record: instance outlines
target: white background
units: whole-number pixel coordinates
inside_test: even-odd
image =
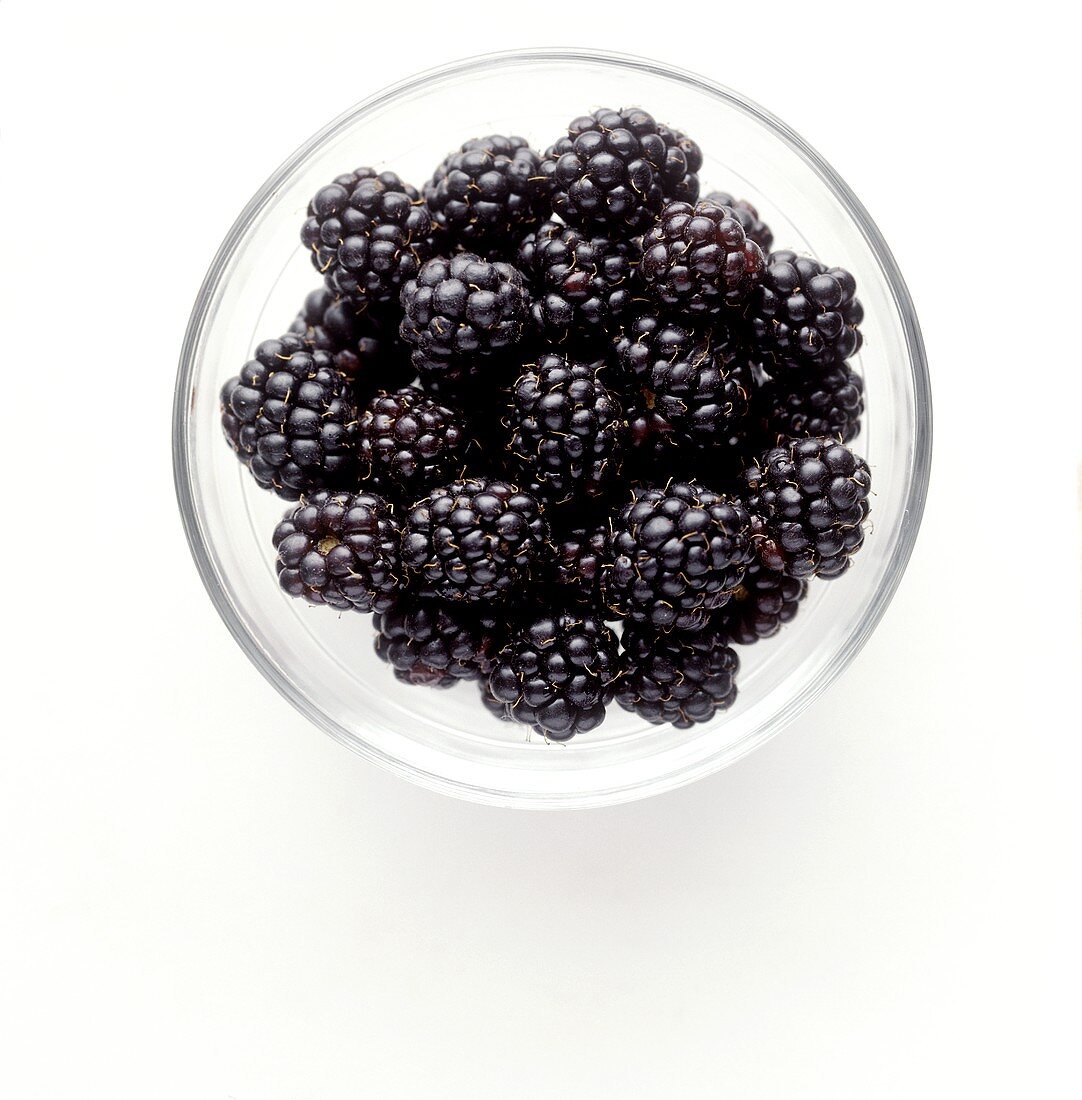
[[[325,1100],[349,1097],[1043,1098],[1077,1096],[1080,797],[1078,472],[1080,403],[1078,126],[1077,37],[1048,4],[1005,5],[857,4],[680,5],[424,3],[4,3],[0,7],[0,306],[4,336],[0,469],[3,473],[4,684],[0,805],[0,1097]],[[832,162],[864,201],[894,250],[921,315],[933,374],[937,434],[931,498],[912,566],[884,623],[849,672],[792,728],[733,769],[672,795],[607,811],[541,815],[479,808],[415,789],[354,757],[296,716],[243,658],[205,598],[176,517],[170,470],[170,401],[180,340],[202,273],[237,212],[283,157],[328,119],[381,86],[436,63],[491,49],[554,43],[648,53],[732,85],[786,119]]]

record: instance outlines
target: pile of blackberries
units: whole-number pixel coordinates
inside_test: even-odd
[[[286,334],[265,342],[221,392],[225,437],[260,485],[296,502],[272,534],[282,589],[313,603],[374,614],[376,650],[404,683],[441,687],[474,680],[489,711],[560,741],[599,725],[612,701],[652,722],[685,726],[708,719],[736,699],[737,646],[773,635],[795,615],[812,577],[838,578],[862,544],[870,485],[869,467],[846,446],[861,429],[863,382],[848,361],[860,348],[862,311],[850,273],[772,246],[773,234],[750,203],[716,191],[699,202],[702,153],[693,140],[638,109],[604,110],[576,119],[542,156],[521,136],[472,138],[446,157],[420,191],[391,173],[364,167],[336,178],[313,197],[300,236],[322,278]]]

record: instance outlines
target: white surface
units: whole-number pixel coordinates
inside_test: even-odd
[[[0,6],[0,312],[7,332],[3,433],[6,680],[0,784],[0,1095],[11,1098],[604,1097],[1056,1097],[1077,1095],[1079,838],[1078,346],[1072,272],[1080,247],[1075,174],[1066,161],[1078,96],[1069,31],[1042,2],[1017,19],[952,16],[949,6],[911,3],[888,17],[865,5],[772,5],[724,14],[699,4],[702,32],[645,18],[645,38],[578,4],[560,4],[540,31],[519,8],[483,4],[378,8],[326,1],[319,5],[190,3],[168,13],[133,3]],[[417,790],[367,765],[303,723],[243,659],[205,599],[175,517],[167,433],[175,362],[189,307],[208,261],[241,205],[283,157],[334,113],[387,82],[458,55],[555,41],[652,54],[721,79],[783,116],[837,167],[878,220],[913,290],[932,362],[938,432],[931,500],[914,562],[883,625],[847,675],[793,728],[729,771],[673,795],[608,811],[540,816],[478,808]],[[733,44],[742,20],[769,54]],[[301,21],[318,9],[325,30]]]

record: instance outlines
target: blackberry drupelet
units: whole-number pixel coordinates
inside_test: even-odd
[[[408,384],[416,374],[409,358],[409,352],[398,335],[398,319],[379,307],[368,306],[360,311],[354,301],[337,297],[324,286],[309,293],[289,332],[301,335],[309,349],[330,352],[337,368],[352,380],[359,399],[364,400],[380,389],[396,389]]]
[[[494,479],[469,478],[436,489],[409,510],[404,524],[403,559],[406,567],[440,598],[450,600],[495,600],[508,598],[525,589],[544,556],[549,532],[540,501],[507,482]]]
[[[735,329],[717,321],[710,327],[697,328],[683,321],[666,319],[651,311],[636,316],[616,342],[616,354],[625,372],[636,379],[645,392],[645,401],[677,434],[699,447],[724,443],[743,428],[748,412],[753,375],[750,358]]]
[[[561,610],[528,619],[512,633],[510,640],[497,655],[488,682],[489,698],[505,706],[508,714],[551,740],[564,741],[577,733],[592,730],[604,720],[606,706],[612,700],[621,665],[617,637],[598,616],[584,610]]]
[[[869,512],[870,473],[867,464],[845,445],[829,439],[812,438],[793,441],[769,450],[746,470],[747,504],[752,514],[756,554],[763,567],[797,578],[817,576],[829,579],[843,574],[864,541],[863,523]]]
[[[380,393],[369,402],[359,420],[359,463],[362,475],[389,496],[410,503],[420,498],[432,487],[462,475],[468,439],[461,415],[438,403],[415,387],[405,387],[394,393]]]
[[[807,582],[766,568],[753,562],[749,567],[744,579],[727,604],[718,611],[714,621],[717,626],[732,642],[746,645],[777,634],[783,626],[794,618],[801,602],[807,594]]]
[[[629,238],[645,231],[667,199],[677,198],[694,201],[699,191],[698,170],[703,162],[699,147],[683,134],[658,125],[648,113],[637,108],[618,111],[603,109],[571,121],[566,137],[562,137],[545,153],[540,170],[548,182],[552,210],[569,224],[586,229],[609,229],[615,235]]]
[[[275,530],[272,541],[277,550],[276,566],[281,586],[289,595],[342,610],[383,611],[390,607],[400,584],[400,528],[387,502],[375,494],[319,491],[310,495],[284,517]]]
[[[447,603],[410,593],[403,593],[396,598],[390,608],[374,617],[373,622],[377,632],[374,645],[377,654],[393,667],[396,678],[405,683],[445,688],[461,680],[479,679],[489,674],[498,644],[498,629],[494,620],[478,613],[472,607]]]
[[[402,284],[415,276],[421,264],[432,254],[432,224],[430,215],[418,192],[392,172],[377,173],[373,168],[358,168],[355,172],[342,175],[316,193],[308,207],[308,216],[301,230],[302,243],[312,251],[312,262],[335,294],[361,301],[381,303],[394,301]]]
[[[540,157],[521,136],[492,135],[468,141],[443,161],[424,188],[424,197],[437,229],[443,231],[452,243],[485,254],[494,251],[505,254],[513,242],[539,223],[545,212],[544,181],[540,174]]]
[[[729,193],[721,191],[713,191],[706,195],[704,199],[729,208],[743,227],[747,238],[759,246],[764,255],[768,255],[773,243],[773,233],[769,226],[760,219],[758,211],[753,205],[745,200],[735,198]]]
[[[843,361],[822,371],[799,373],[793,381],[790,373],[768,382],[756,394],[757,417],[763,438],[770,447],[788,439],[807,437],[829,437],[848,444],[859,433],[864,404],[862,379]]]
[[[615,394],[605,385],[603,365],[582,363],[557,352],[546,352],[520,375],[513,391],[508,420],[511,458],[521,473],[521,482],[549,504],[565,504],[573,499],[596,498],[606,491],[620,471],[628,431],[621,406]]]
[[[576,603],[584,603],[602,610],[601,579],[607,557],[608,525],[604,523],[597,525],[579,525],[571,526],[562,531],[554,531],[552,538],[552,559],[548,584],[565,598]]]
[[[520,268],[531,282],[534,294],[531,312],[535,328],[550,343],[562,343],[577,337],[603,336],[617,325],[632,303],[634,293],[633,278],[637,263],[632,245],[600,235],[589,235],[574,227],[548,220],[522,242],[518,254]]]
[[[293,333],[261,343],[237,376],[226,382],[221,392],[221,419],[226,438],[260,485],[290,500],[317,489],[342,487],[352,484],[356,473],[356,408],[348,379],[335,367],[329,352],[308,349],[302,337]]]
[[[402,289],[401,304],[405,314],[400,327],[401,336],[413,347],[412,361],[423,378],[430,377],[447,386],[465,385],[481,376],[485,364],[520,343],[529,313],[529,297],[522,274],[508,263],[486,261],[472,253],[460,253],[450,258],[432,258]]]
[[[665,206],[657,222],[644,236],[640,272],[644,288],[661,304],[695,315],[718,313],[726,306],[740,307],[750,298],[764,270],[765,260],[759,246],[747,238],[742,225],[729,208],[705,200],[694,205],[686,202],[674,202]]]
[[[697,630],[705,627],[710,612],[723,605],[742,580],[747,566],[753,557],[750,514],[738,500],[720,495],[694,482],[675,482],[663,488],[639,488],[632,501],[612,518],[608,568],[602,585],[608,607],[619,616],[663,630]]]
[[[616,700],[621,707],[638,715],[653,724],[670,724],[682,729],[710,719],[720,710],[728,709],[735,700],[737,692],[735,679],[740,660],[723,633],[712,627],[695,634],[659,634],[647,628],[630,626],[624,629],[622,642],[625,653],[625,672],[617,686]]]
[[[856,285],[852,275],[840,267],[829,268],[816,260],[788,251],[777,251],[769,255],[765,271],[749,305],[748,315],[754,340],[767,368],[772,374],[789,369],[825,368],[846,360],[859,350],[862,340],[859,325],[863,318],[863,308],[855,295]]]

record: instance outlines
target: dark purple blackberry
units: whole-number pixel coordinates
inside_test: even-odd
[[[735,591],[730,601],[716,613],[714,623],[732,642],[745,645],[776,635],[783,626],[795,617],[800,603],[807,594],[807,582],[767,569],[756,563],[752,563],[739,587]]]
[[[625,653],[625,671],[617,686],[616,700],[621,707],[638,715],[653,724],[671,724],[677,728],[685,728],[711,719],[720,710],[728,709],[735,700],[737,692],[735,677],[739,667],[739,657],[727,643],[725,635],[712,627],[696,634],[658,634],[648,628],[629,626],[624,629],[622,642]]]
[[[769,253],[774,239],[772,231],[768,225],[760,219],[758,211],[753,205],[745,200],[735,198],[729,193],[721,191],[713,191],[706,195],[704,199],[729,208],[743,227],[747,238],[757,244],[765,256]]]
[[[488,682],[489,697],[505,706],[509,715],[553,741],[564,741],[579,733],[595,729],[604,719],[606,706],[612,700],[621,665],[617,637],[598,616],[582,610],[564,610],[529,619],[513,632],[509,641],[497,655]]]
[[[460,680],[478,679],[489,674],[498,644],[498,629],[494,620],[462,604],[454,605],[404,592],[396,598],[389,609],[375,616],[373,622],[377,632],[374,645],[377,654],[393,667],[396,678],[408,684],[448,688]]]
[[[480,253],[498,252],[505,255],[514,242],[541,221],[546,207],[543,179],[540,175],[540,158],[522,137],[492,135],[468,141],[443,161],[424,188],[424,198],[437,228],[445,233],[452,243]]]
[[[468,478],[436,489],[409,510],[404,524],[403,559],[407,568],[419,577],[436,596],[450,600],[495,600],[511,597],[525,588],[544,555],[549,532],[539,500],[506,482],[493,479]]]
[[[644,468],[656,474],[669,469],[678,449],[679,439],[672,425],[654,405],[653,395],[648,392],[630,398],[627,412],[629,448],[625,465],[625,472],[631,469],[636,472]]]
[[[566,134],[545,153],[540,172],[548,180],[552,210],[568,223],[586,229],[610,229],[616,236],[630,237],[643,232],[653,221],[667,199],[679,198],[694,202],[700,188],[697,173],[703,158],[697,145],[681,133],[658,125],[648,113],[637,108],[618,111],[603,109],[573,120]]]
[[[755,403],[762,437],[770,446],[790,439],[806,437],[828,437],[848,443],[859,433],[864,404],[862,379],[843,361],[821,372],[799,373],[794,381],[791,373],[768,382],[757,392]]]
[[[830,579],[842,574],[864,541],[863,523],[869,512],[870,473],[867,464],[843,444],[829,439],[813,438],[793,441],[769,450],[746,470],[747,504],[753,518],[755,550],[763,567],[797,578],[817,576]]]
[[[603,588],[608,607],[618,615],[661,629],[695,630],[704,628],[710,612],[724,604],[742,580],[748,563],[753,559],[750,516],[740,502],[720,495],[693,482],[676,482],[663,487],[638,489],[632,501],[611,519],[610,567],[604,575]]]
[[[862,340],[858,326],[863,318],[863,308],[855,296],[856,284],[852,275],[839,267],[830,268],[814,259],[799,256],[791,251],[777,251],[769,255],[766,268],[748,308],[753,337],[766,367],[772,374],[789,369],[825,368],[846,360],[859,350]]]
[[[531,283],[535,297],[530,311],[537,331],[549,342],[562,343],[570,338],[603,335],[619,323],[631,304],[634,292],[632,281],[637,262],[632,245],[600,235],[590,236],[571,226],[548,220],[522,242],[518,254],[519,265]]]
[[[277,550],[276,566],[281,586],[289,595],[342,610],[383,611],[390,607],[400,584],[400,529],[389,505],[379,496],[369,493],[332,492],[321,490],[310,495],[284,517],[275,530],[272,541]]]
[[[449,481],[462,474],[468,439],[461,415],[439,404],[419,389],[407,387],[391,394],[381,393],[371,400],[359,419],[359,464],[363,476],[372,478],[374,484],[394,498],[412,503],[435,485]]]
[[[292,333],[259,344],[253,359],[244,365],[239,375],[226,382],[220,394],[223,431],[231,446],[262,487],[271,489],[288,500],[317,489],[352,485],[356,475],[356,431],[357,411],[348,379],[336,369],[329,352],[309,350],[301,336]]]
[[[645,290],[660,303],[687,314],[700,315],[718,313],[724,306],[739,307],[750,298],[764,270],[765,260],[758,245],[747,239],[742,225],[729,208],[705,200],[694,205],[687,202],[673,202],[665,206],[657,222],[644,236],[640,274]]]
[[[337,297],[324,286],[310,292],[289,331],[301,335],[309,349],[329,352],[333,357],[335,366],[353,382],[360,401],[382,389],[394,390],[408,384],[416,374],[409,357],[409,351],[398,335],[398,318],[375,306],[359,309],[354,301]]]
[[[626,424],[618,398],[604,383],[602,365],[579,362],[555,352],[547,352],[522,372],[513,390],[508,422],[511,433],[510,456],[522,474],[521,481],[546,502],[560,504],[576,498],[599,497],[619,473],[626,441]]]
[[[727,441],[744,428],[752,386],[752,369],[749,355],[733,329],[718,321],[710,327],[696,328],[682,321],[666,319],[648,311],[633,319],[616,343],[617,357],[624,370],[645,392],[645,401],[677,435],[702,448]]]
[[[601,595],[601,580],[608,554],[608,524],[578,525],[553,533],[550,574],[546,581],[550,589],[559,592],[561,597],[573,602],[587,604],[599,609],[604,605]]]
[[[448,386],[467,384],[481,375],[486,364],[520,343],[529,313],[529,297],[522,274],[508,263],[486,261],[471,253],[460,253],[450,258],[432,258],[402,289],[401,302],[405,315],[400,326],[401,337],[414,347],[412,361],[423,378],[431,377]]]
[[[430,214],[416,189],[405,183],[393,172],[377,173],[373,168],[358,168],[355,172],[342,175],[316,193],[308,207],[308,216],[300,234],[303,244],[312,251],[312,262],[332,290],[344,297],[378,303],[394,301],[402,284],[415,276],[421,264],[432,254],[432,224]]]

